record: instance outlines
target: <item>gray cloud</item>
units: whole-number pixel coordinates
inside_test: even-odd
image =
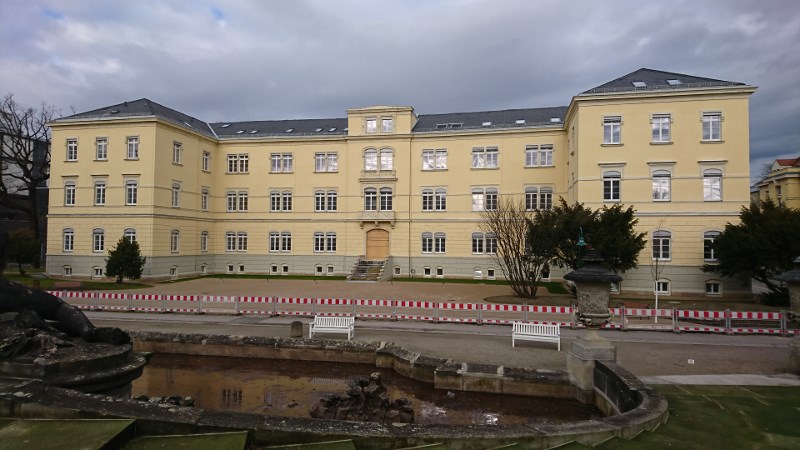
[[[800,10],[794,1],[731,0],[652,2],[631,1],[599,2],[589,0],[557,1],[494,0],[336,1],[310,0],[286,2],[236,1],[165,1],[109,2],[98,0],[7,0],[0,4],[0,15],[6,19],[0,33],[0,91],[15,93],[19,101],[35,105],[42,101],[82,111],[144,96],[207,121],[306,117],[342,117],[348,107],[382,104],[412,105],[420,113],[566,105],[575,94],[642,67],[743,82],[760,87],[751,98],[751,160],[754,173],[765,160],[800,154],[800,88],[797,81],[800,74]]]

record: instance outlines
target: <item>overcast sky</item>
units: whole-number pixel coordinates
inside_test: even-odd
[[[253,1],[243,0],[196,1],[2,0],[0,7],[0,94],[13,93],[19,102],[33,106],[46,102],[61,108],[64,113],[80,112],[144,97],[206,121],[219,121],[345,117],[347,108],[377,105],[409,105],[420,114],[568,105],[573,95],[643,67],[744,83],[759,87],[751,99],[751,168],[755,176],[764,163],[780,157],[800,156],[800,3],[796,0],[630,0],[541,0],[414,0],[398,1],[319,0]]]

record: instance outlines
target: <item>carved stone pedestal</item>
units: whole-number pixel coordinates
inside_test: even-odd
[[[607,340],[599,336],[596,329],[589,329],[586,336],[580,338],[574,342],[570,351],[567,355],[567,368],[571,382],[577,389],[577,399],[585,403],[594,403],[594,375],[595,361],[617,363],[616,348]]]

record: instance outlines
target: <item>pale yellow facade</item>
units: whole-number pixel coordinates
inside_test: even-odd
[[[54,276],[101,277],[107,253],[126,232],[133,233],[147,259],[145,278],[181,277],[209,273],[348,275],[359,258],[384,259],[389,276],[502,278],[502,273],[488,252],[489,241],[480,237],[480,208],[491,204],[492,196],[530,198],[534,208],[548,207],[561,197],[597,208],[616,202],[636,207],[640,230],[648,234],[648,245],[639,258],[640,267],[623,275],[622,290],[651,291],[652,233],[660,230],[659,245],[664,242],[662,284],[666,294],[705,293],[712,295],[745,292],[737,282],[714,279],[698,270],[710,258],[704,252],[705,233],[721,231],[727,222],[737,222],[740,209],[749,202],[749,125],[748,96],[756,89],[743,84],[710,87],[689,85],[677,88],[577,94],[567,107],[536,122],[512,119],[527,110],[507,110],[504,124],[488,120],[495,112],[460,115],[418,116],[411,107],[383,106],[348,109],[346,119],[305,132],[290,129],[267,133],[257,128],[275,123],[259,122],[204,125],[158,114],[81,114],[54,122],[48,227],[47,272]],[[131,158],[130,139],[138,141],[138,157]],[[107,149],[106,159],[97,158],[103,138]],[[655,143],[654,119],[664,131]],[[98,183],[105,183],[104,197],[98,202]],[[131,183],[135,183],[136,201],[129,199]]]
[[[752,201],[765,201],[769,199],[778,204],[784,205],[791,208],[800,209],[800,157],[791,159],[782,159],[776,160],[773,164],[770,172],[754,186],[753,196]]]

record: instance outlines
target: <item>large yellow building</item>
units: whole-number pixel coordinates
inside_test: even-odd
[[[791,208],[800,209],[800,157],[786,159],[777,159],[773,164],[769,173],[753,187],[752,198],[753,201],[765,201],[769,199],[778,204],[781,204]]]
[[[618,201],[636,207],[640,229],[648,234],[648,246],[639,259],[641,267],[624,274],[623,290],[653,291],[649,264],[657,257],[664,270],[656,288],[664,294],[692,293],[725,294],[747,290],[734,281],[714,279],[698,268],[715,258],[708,244],[749,203],[749,97],[756,88],[745,84],[646,69],[641,69],[573,97],[570,106],[445,114],[418,115],[410,106],[377,106],[348,109],[345,118],[207,123],[144,98],[59,119],[54,122],[48,235],[47,272],[55,276],[102,277],[107,251],[123,236],[137,239],[146,258],[145,278],[180,277],[211,273],[350,275],[359,259],[382,261],[383,276],[499,278],[503,275],[490,256],[496,240],[480,231],[480,209],[494,207],[500,195],[524,198],[529,208],[548,208],[561,197],[595,208]]]

